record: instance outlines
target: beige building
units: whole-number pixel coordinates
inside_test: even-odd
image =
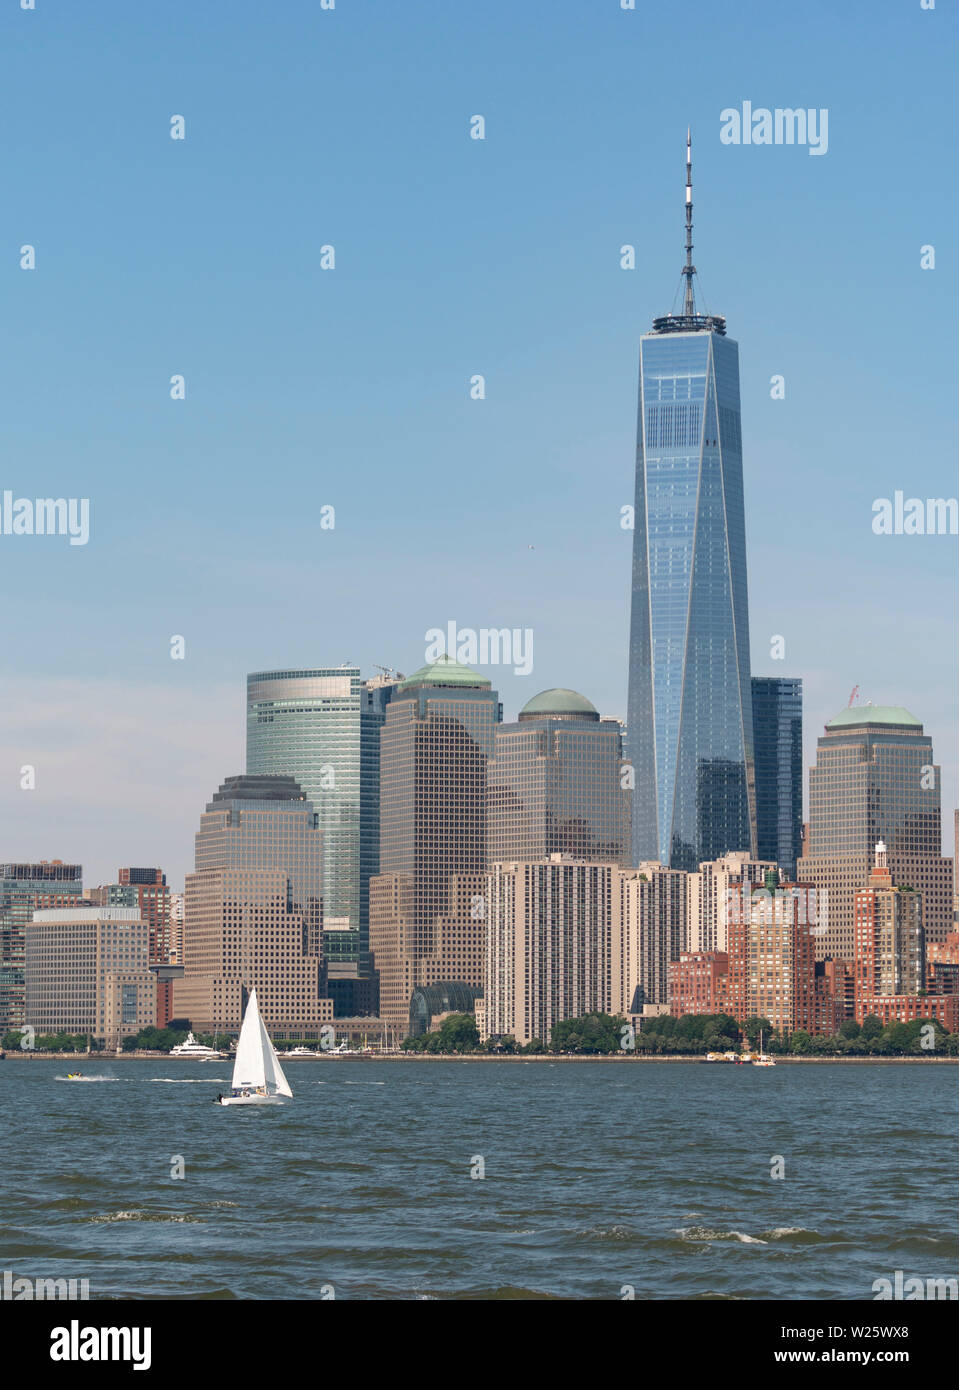
[[[87,906],[37,910],[26,927],[25,957],[26,1021],[39,1035],[63,1032],[87,1035],[108,1046],[119,1047],[123,1039],[156,1022],[156,979],[150,968],[150,927],[137,908]]]
[[[650,861],[634,869],[618,871],[614,879],[611,999],[613,1013],[642,1014],[645,1009],[668,1005],[668,967],[688,946],[688,874]]]
[[[810,769],[809,822],[803,853],[797,865],[797,882],[815,886],[820,904],[820,924],[815,934],[817,959],[832,957],[852,959],[855,953],[855,897],[869,879],[877,841],[887,846],[888,866],[895,883],[915,889],[921,896],[926,944],[943,941],[953,928],[953,862],[942,856],[940,770],[933,760],[932,742],[920,722],[904,708],[868,705],[849,707],[829,722],[818,741],[816,766]]]
[[[196,870],[185,879],[182,978],[174,983],[174,1015],[189,1020],[194,1030],[238,1033],[249,992],[255,987],[261,1014],[271,1036],[278,1039],[314,1039],[333,1016],[332,1000],[326,997],[322,950],[322,835],[311,803],[304,798],[296,781],[286,776],[250,775],[227,778],[206,808],[196,840]]]
[[[554,1023],[593,1012],[611,1012],[614,897],[618,868],[608,863],[587,863],[556,853],[539,862],[493,864],[486,880],[487,918],[483,1006],[479,1014],[484,1036],[513,1036],[521,1046],[536,1038],[548,1043]]]
[[[488,767],[501,707],[489,681],[449,657],[442,657],[400,683],[387,708],[381,735],[380,874],[370,879],[370,944],[379,981],[380,1015],[400,1038],[409,1030],[412,993],[418,986],[450,981],[481,987],[483,974]]]
[[[717,860],[700,863],[698,872],[688,874],[688,898],[687,902],[688,936],[688,950],[698,952],[728,950],[729,905],[736,902],[744,887],[763,884],[767,872],[778,872],[776,863],[756,860],[748,852],[732,852]]]

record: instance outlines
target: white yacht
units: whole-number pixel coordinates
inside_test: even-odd
[[[217,1059],[222,1059],[226,1054],[196,1042],[194,1035],[190,1030],[184,1042],[173,1047],[170,1054],[172,1056],[196,1060]]]

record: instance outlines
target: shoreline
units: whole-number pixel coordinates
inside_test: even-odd
[[[366,1054],[288,1058],[279,1053],[282,1062],[307,1064],[317,1062],[325,1065],[340,1061],[369,1063],[382,1062],[436,1063],[441,1062],[480,1063],[598,1063],[603,1064],[684,1063],[702,1064],[721,1068],[752,1063],[706,1062],[702,1055],[616,1053],[612,1054],[560,1054],[502,1055],[477,1053],[441,1054],[408,1052],[377,1055]],[[24,1051],[7,1051],[3,1060],[29,1061],[33,1059],[74,1062],[163,1061],[214,1066],[231,1062],[233,1058],[205,1059],[174,1057],[164,1052],[104,1052],[89,1054]],[[932,1064],[959,1064],[959,1056],[850,1056],[844,1057],[788,1055],[775,1056],[776,1065],[829,1065],[864,1064],[871,1065]]]

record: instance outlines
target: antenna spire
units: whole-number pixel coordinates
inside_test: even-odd
[[[686,182],[685,205],[686,231],[686,260],[682,273],[685,278],[685,290],[684,317],[692,317],[695,313],[695,305],[693,283],[693,277],[696,272],[692,262],[692,219],[693,205],[692,201],[691,150],[691,135],[689,127],[687,133],[686,158]]]

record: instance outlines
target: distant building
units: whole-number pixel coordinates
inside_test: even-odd
[[[743,895],[730,913],[728,928],[729,980],[729,1011],[741,1024],[752,1017],[765,1018],[782,1034],[801,1029],[814,1034],[818,1022],[816,1008],[814,938],[808,922],[804,919],[801,898],[778,886],[778,875],[771,870],[763,887],[753,887],[750,894]]]
[[[921,895],[909,887],[895,885],[888,866],[886,845],[880,841],[875,848],[875,863],[866,888],[855,895],[855,953],[856,1017],[860,1022],[870,1014],[879,1016],[878,998],[919,996],[926,988],[926,966]],[[923,1004],[910,1017],[927,1017]],[[899,1018],[898,1007],[890,1017]]]
[[[12,1028],[22,1027],[25,1022],[25,930],[37,906],[48,896],[64,902],[82,897],[82,867],[53,860],[36,863],[0,863],[0,1033]]]
[[[261,1015],[272,1038],[317,1038],[322,1025],[333,1018],[332,1002],[325,996],[322,948],[322,836],[313,807],[290,776],[248,775],[227,778],[205,809],[196,838],[195,871],[186,877],[182,980],[174,981],[174,1016],[189,1019],[194,1030],[238,1033],[249,992],[255,987]]]
[[[156,1016],[156,983],[149,964],[149,926],[134,908],[88,906],[37,910],[26,929],[25,977],[27,1022],[39,1034],[71,1033],[88,1035],[106,1046],[119,1048],[124,1038],[154,1024]]]
[[[459,982],[446,981],[421,986],[414,990],[411,997],[409,1027],[410,1036],[421,1036],[435,1030],[442,1019],[452,1014],[474,1014],[481,991],[476,987]]]
[[[674,1016],[714,1014],[729,1012],[729,954],[725,951],[707,951],[689,950],[680,954],[679,959],[669,965],[669,987],[670,1013]]]
[[[484,895],[487,845],[488,770],[501,707],[489,681],[445,655],[398,684],[388,705],[381,735],[380,874],[369,883],[371,944],[379,982],[380,1016],[401,1036],[409,1027],[411,995],[419,987],[452,980],[481,989],[483,981]]]
[[[660,316],[641,339],[627,723],[630,757],[635,769],[633,863],[653,861],[692,872],[700,864],[739,850],[756,857],[753,749],[738,344],[726,336],[726,319],[696,310],[693,280],[691,154],[687,145],[685,302],[682,312]]]
[[[855,955],[855,897],[870,875],[875,845],[880,839],[888,848],[888,867],[896,883],[914,888],[921,896],[926,943],[943,941],[952,929],[953,863],[941,854],[940,768],[934,764],[932,742],[920,722],[904,708],[866,705],[847,708],[829,722],[818,742],[816,766],[810,770],[809,822],[806,846],[797,866],[798,881],[815,886],[821,903],[825,896],[822,933],[816,937],[817,956],[850,959]]]
[[[801,678],[753,677],[751,681],[754,742],[758,860],[776,862],[789,880],[795,880],[797,862],[802,850],[802,682]]]
[[[337,997],[337,1011],[350,1012],[361,1003],[355,982],[370,977],[369,914],[369,879],[379,871],[380,735],[387,705],[402,677],[391,673],[365,681],[358,668],[348,663],[341,666],[257,672],[247,677],[247,772],[253,774],[283,774],[293,777],[315,809],[324,844],[324,951]]]
[[[184,898],[182,893],[170,893],[170,928],[171,936],[170,963],[182,962],[182,946],[184,915]]]
[[[612,959],[612,1010],[618,1014],[640,1014],[649,1006],[666,1006],[669,1001],[669,968],[688,948],[687,896],[687,875],[681,870],[669,869],[658,863],[644,862],[636,868],[616,873],[613,886],[614,898]]]
[[[84,899],[94,905],[138,907],[142,918],[150,925],[150,964],[169,963],[172,948],[171,895],[163,872],[156,868],[127,868],[118,869],[118,882],[85,890]]]
[[[588,699],[569,689],[548,689],[529,700],[515,722],[498,724],[494,737],[494,755],[489,767],[488,862],[533,861],[559,853],[589,861],[630,864],[630,792],[625,786],[622,725],[614,719],[602,719]]]
[[[703,861],[696,872],[688,874],[688,946],[692,952],[726,951],[727,947],[727,929],[729,906],[752,886],[764,884],[767,874],[777,870],[775,862],[757,860],[746,852],[734,852],[714,861]]]
[[[610,1012],[613,901],[615,865],[580,862],[557,853],[538,863],[494,863],[486,879],[487,924],[483,1000],[484,1028],[487,1036],[512,1036],[522,1046],[535,1038],[548,1043],[554,1024],[593,1012]]]
[[[959,931],[951,933],[942,943],[929,943],[926,950],[927,970],[927,989],[930,994],[959,994]]]

